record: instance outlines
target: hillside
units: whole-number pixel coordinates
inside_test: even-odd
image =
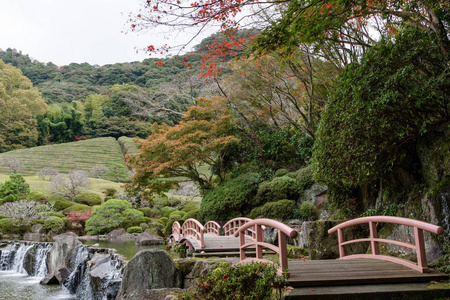
[[[102,164],[110,169],[110,173],[103,176],[103,179],[117,181],[116,175],[120,182],[126,182],[130,180],[129,171],[125,163],[124,155],[121,147],[118,141],[111,137],[104,137],[68,143],[42,146],[26,149],[17,150],[4,153],[0,153],[0,160],[7,157],[13,157],[21,159],[25,165],[25,169],[22,173],[26,175],[33,175],[45,167],[50,167],[58,170],[62,173],[67,173],[73,170],[80,170],[89,172],[92,167],[97,164]],[[8,174],[12,172],[8,169],[0,166],[0,173]],[[133,140],[129,139],[128,144]]]

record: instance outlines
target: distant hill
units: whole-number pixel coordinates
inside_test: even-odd
[[[129,170],[125,163],[124,155],[123,151],[136,152],[134,148],[132,139],[128,138],[121,138],[120,144],[115,138],[109,137],[104,137],[68,143],[42,146],[32,148],[0,153],[0,160],[7,157],[13,157],[21,159],[25,165],[25,169],[21,174],[28,175],[33,175],[45,167],[49,167],[57,169],[61,173],[67,173],[73,170],[79,170],[89,172],[91,168],[97,164],[103,165],[107,167],[111,170],[111,174],[105,175],[101,178],[113,181],[117,181],[116,175],[120,182],[130,182]],[[9,174],[12,172],[8,169],[0,166],[0,173]]]

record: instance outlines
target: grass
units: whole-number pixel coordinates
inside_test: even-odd
[[[97,164],[101,164],[107,167],[111,170],[110,174],[103,175],[103,179],[116,180],[114,173],[116,173],[120,182],[129,182],[130,179],[121,146],[115,138],[110,137],[106,137],[61,144],[49,145],[0,153],[0,160],[9,157],[13,157],[21,159],[25,165],[25,169],[21,174],[28,175],[34,175],[43,168],[48,167],[55,168],[61,173],[69,173],[70,171],[77,170],[89,172],[91,168]],[[0,166],[0,173],[10,174],[11,170]],[[126,147],[130,149],[133,147]]]

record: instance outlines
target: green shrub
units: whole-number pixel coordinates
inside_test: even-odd
[[[104,192],[105,196],[107,197],[111,197],[111,198],[115,196],[117,192],[118,191],[114,188],[107,188]]]
[[[229,220],[236,217],[248,214],[255,205],[253,200],[256,195],[258,187],[262,180],[261,176],[257,173],[247,173],[230,180],[212,190],[205,195],[201,203],[201,217],[204,221],[215,220]]]
[[[281,299],[284,288],[287,283],[285,276],[278,276],[276,265],[272,264],[256,263],[240,264],[233,266],[226,264],[220,264],[218,268],[210,271],[198,279],[196,284],[193,288],[185,290],[179,295],[177,299],[184,300],[233,300],[237,299],[241,300],[252,299],[270,300],[271,299]],[[276,288],[276,295],[274,295],[274,288]]]
[[[149,229],[149,225],[146,223],[141,223],[140,226],[142,229],[144,231],[148,229]]]
[[[163,224],[166,225],[169,220],[167,217],[162,217],[158,220]]]
[[[182,207],[181,211],[186,212],[188,212],[192,210],[197,209],[200,207],[200,202],[192,201],[187,201],[183,203],[183,209]]]
[[[134,227],[129,227],[126,231],[126,232],[131,234],[132,233],[142,233],[143,231],[143,229],[141,227],[137,226],[132,226]]]
[[[137,210],[131,209],[130,208],[129,212],[134,211],[132,212],[135,216],[134,218],[130,218],[123,222],[122,226],[125,228],[133,227],[138,226],[142,223],[148,223],[152,221],[150,218],[146,217],[138,217],[137,213],[143,213]]]
[[[161,210],[160,210],[157,208],[153,207],[151,210],[151,217],[156,218],[160,218],[162,217],[162,213]]]
[[[101,198],[98,194],[90,192],[86,192],[88,193],[83,193],[79,195],[74,198],[74,202],[87,205],[89,206],[100,205],[101,203]]]
[[[183,221],[184,220],[178,219],[176,220],[169,220],[166,225],[163,232],[164,235],[168,235],[172,234],[172,227],[173,223],[177,221],[182,225]]]
[[[17,186],[19,193],[19,194],[24,195],[28,194],[30,191],[29,185],[25,180],[21,174],[12,174],[14,175],[10,175],[10,181],[15,183]]]
[[[312,203],[308,202],[303,202],[300,207],[299,210],[300,219],[304,220],[305,221],[312,221],[316,219],[317,213],[317,208]]]
[[[288,174],[288,170],[284,169],[278,169],[275,173],[274,177],[279,177],[284,176]]]
[[[175,210],[171,207],[167,206],[164,207],[162,207],[161,212],[163,217],[167,217],[168,218],[171,212]]]
[[[287,220],[293,218],[294,213],[296,206],[295,201],[291,200],[283,199],[285,200],[280,200],[276,202],[269,202],[260,207],[254,208],[250,214],[251,219],[252,218],[262,217],[282,220]]]
[[[61,218],[53,216],[51,216],[45,220],[43,225],[47,232],[51,231],[55,233],[61,233],[63,230],[65,225],[63,220]]]
[[[62,218],[67,217],[63,214],[59,213],[54,212],[56,213],[52,213],[51,216]]]
[[[15,225],[14,224],[12,220],[8,218],[2,218],[4,219],[0,219],[0,228],[3,234],[12,234],[19,233],[19,228]]]
[[[58,200],[54,202],[50,201],[49,202],[49,203],[53,203],[53,208],[58,211],[65,210],[65,209],[70,207],[76,204],[67,200]]]
[[[257,194],[255,198],[256,203],[254,204],[258,205],[262,205],[266,203],[274,200],[271,190],[271,185],[270,181],[263,181],[258,187]]]
[[[17,184],[11,181],[5,181],[4,183],[0,183],[0,203],[11,202],[17,201],[19,197],[19,190]]]
[[[197,219],[199,214],[200,209],[196,209],[192,210],[186,213],[182,218],[183,221],[185,221],[190,218]]]
[[[63,210],[63,213],[71,212],[73,211],[80,212],[84,212],[88,210],[92,210],[92,207],[89,206],[84,204],[75,204]]]
[[[300,197],[301,188],[296,180],[288,176],[283,176],[281,177],[276,177],[271,181],[270,185],[270,189],[273,196],[278,199],[289,199],[296,200]]]
[[[148,217],[152,217],[152,209],[149,207],[142,207],[138,209],[139,211],[143,212],[144,216]]]
[[[162,223],[158,221],[156,221],[151,224],[152,229],[154,229],[155,233],[156,231],[158,235],[163,236],[163,231],[165,227],[165,224]]]
[[[300,187],[303,191],[311,187],[314,183],[313,175],[312,166],[310,165],[297,171],[296,179]]]
[[[177,214],[171,214],[169,218],[169,220],[177,220],[182,219],[182,216]]]
[[[26,199],[30,201],[43,202],[47,201],[47,197],[41,192],[35,191],[30,193],[29,193],[26,198]]]
[[[170,219],[172,215],[179,215],[181,219],[185,214],[185,212],[184,211],[176,210],[172,212],[169,214],[169,219]]]

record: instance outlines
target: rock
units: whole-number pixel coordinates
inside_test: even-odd
[[[133,234],[126,233],[124,234],[123,234],[115,238],[114,240],[119,241],[136,241],[137,237],[137,235]]]
[[[65,283],[68,278],[70,274],[70,271],[64,266],[62,266],[59,268],[54,272],[55,276],[59,283]]]
[[[215,269],[216,265],[217,265],[224,261],[210,261],[198,260],[193,267],[191,272],[187,275],[184,278],[184,288],[189,288],[193,286],[197,279],[201,276],[214,269]]]
[[[177,297],[169,294],[173,292],[177,291],[181,292],[183,290],[179,288],[164,288],[162,289],[147,289],[131,293],[127,298],[129,300],[160,300],[173,299]]]
[[[34,268],[36,261],[36,250],[37,244],[36,244],[26,252],[24,259],[23,266],[28,275],[31,276],[34,274]]]
[[[59,284],[59,282],[54,274],[47,274],[40,282],[40,284],[45,285],[55,285]]]
[[[26,233],[23,238],[23,240],[28,241],[33,241],[38,242],[43,241],[44,237],[44,234],[42,233]]]
[[[299,202],[309,202],[315,205],[318,210],[320,210],[324,207],[327,202],[327,196],[326,196],[328,188],[327,186],[323,186],[315,183],[309,189],[305,190],[302,196],[300,197]]]
[[[121,287],[116,299],[118,300],[125,299],[139,299],[137,298],[128,298],[133,296],[136,293],[144,290],[170,288],[179,288],[182,284],[181,272],[177,268],[170,256],[164,250],[155,250],[143,250],[137,253],[127,264],[124,269]]]
[[[44,234],[45,233],[45,229],[42,224],[36,224],[31,227],[31,233],[33,233]]]
[[[111,239],[117,238],[118,237],[124,234],[126,234],[126,231],[123,229],[118,229],[114,230],[109,233],[108,233],[107,237]]]
[[[87,263],[89,275],[91,278],[91,284],[93,292],[94,299],[114,299],[119,291],[121,283],[120,276],[120,270],[115,267],[111,262],[111,255],[108,253],[95,253],[94,255]]]
[[[142,233],[138,234],[136,244],[139,245],[164,245],[165,243],[164,239],[161,237],[157,235],[144,232],[145,233]]]

